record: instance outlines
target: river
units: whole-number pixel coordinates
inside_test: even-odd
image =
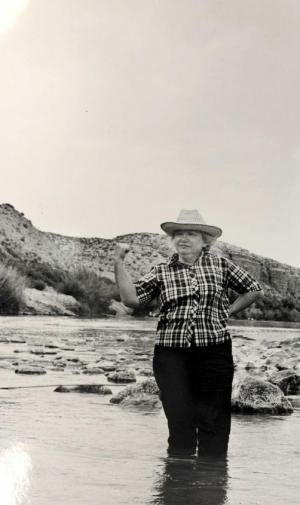
[[[0,440],[0,505],[110,505],[133,504],[144,505],[278,505],[299,503],[299,432],[300,404],[296,400],[294,414],[286,416],[233,415],[230,446],[227,461],[187,460],[170,459],[166,455],[167,428],[163,412],[131,411],[109,403],[109,397],[71,393],[67,394],[53,393],[54,387],[0,390],[1,435]],[[88,363],[99,358],[108,359],[123,352],[135,357],[133,362],[148,368],[151,358],[155,320],[109,319],[88,320],[72,318],[24,317],[1,317],[0,367],[1,387],[105,382],[105,376],[84,376],[76,367],[76,357]],[[67,355],[72,356],[64,372],[50,366],[54,356],[39,358],[47,368],[47,375],[29,376],[14,374],[14,368],[22,361],[30,358],[30,349],[44,340],[50,340],[58,345],[56,358]],[[241,333],[248,338],[277,340],[300,334],[300,329],[285,328],[231,327],[231,333]]]

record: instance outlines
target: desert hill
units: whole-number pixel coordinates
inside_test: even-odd
[[[66,271],[84,268],[113,280],[113,254],[116,243],[120,241],[130,244],[131,250],[127,257],[127,263],[128,269],[135,278],[148,271],[151,266],[165,260],[171,253],[168,238],[164,235],[149,233],[137,233],[118,236],[112,239],[70,237],[41,231],[34,227],[30,220],[9,204],[0,204],[0,261],[16,266],[31,266],[31,268],[37,268],[42,265],[50,269],[58,269]],[[286,297],[298,299],[300,291],[300,269],[255,254],[237,246],[218,241],[214,248],[216,252],[231,259],[251,273],[255,278],[261,282],[266,292],[271,293],[279,299]]]

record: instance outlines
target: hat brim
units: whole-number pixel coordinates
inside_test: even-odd
[[[217,238],[222,235],[222,229],[217,227],[208,225],[200,224],[177,223],[173,222],[165,222],[160,225],[162,230],[168,235],[172,236],[175,231],[186,230],[198,231],[206,233],[211,236]]]

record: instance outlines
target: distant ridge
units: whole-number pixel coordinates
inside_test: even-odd
[[[135,233],[118,236],[113,239],[70,237],[41,231],[34,227],[29,219],[7,202],[6,204],[0,204],[0,260],[8,261],[12,264],[37,265],[41,264],[60,269],[69,270],[83,267],[113,279],[113,254],[116,243],[120,241],[128,243],[131,247],[132,252],[128,254],[127,263],[128,269],[135,278],[147,272],[151,266],[165,260],[171,253],[167,237],[163,235],[150,233]],[[291,296],[299,299],[300,287],[300,269],[257,255],[237,246],[218,241],[214,249],[218,253],[231,259],[251,273],[255,278],[261,282],[266,292],[271,292],[279,297]]]

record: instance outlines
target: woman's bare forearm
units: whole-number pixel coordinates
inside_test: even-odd
[[[263,291],[259,291],[254,291],[243,294],[238,297],[229,308],[229,316],[230,316],[237,313],[252,304],[252,303],[263,295]]]
[[[123,259],[116,259],[114,264],[115,278],[119,289],[120,295],[122,302],[127,306],[133,308],[139,306],[139,301],[136,294],[136,289],[132,280],[130,276],[125,267]]]

